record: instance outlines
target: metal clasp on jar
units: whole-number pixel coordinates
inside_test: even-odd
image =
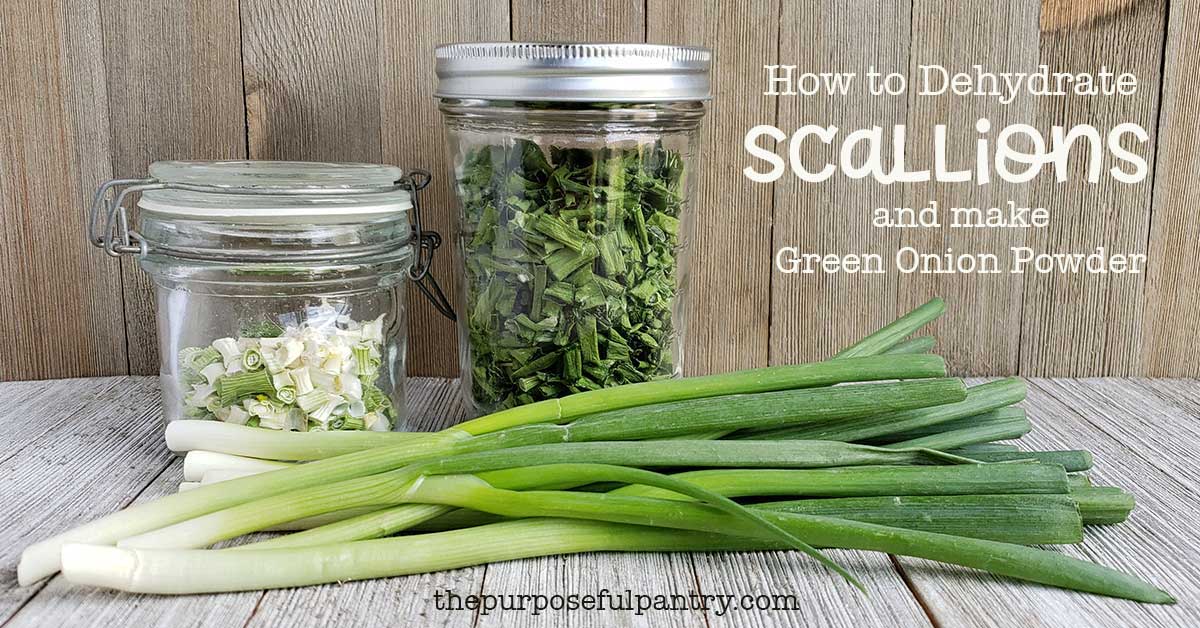
[[[87,238],[92,245],[103,249],[109,256],[118,257],[125,254],[147,255],[148,251],[147,243],[134,231],[129,228],[128,214],[124,206],[125,199],[132,193],[165,188],[167,185],[152,178],[144,179],[115,179],[107,181],[99,187],[93,198],[87,223]],[[102,213],[104,217],[103,233],[97,230],[98,218]],[[109,193],[119,189],[114,200],[109,200]]]
[[[428,172],[420,169],[410,171],[400,180],[399,185],[410,192],[412,205],[412,219],[414,232],[418,245],[413,266],[409,272],[409,276],[417,287],[437,310],[452,321],[457,320],[449,300],[429,271],[432,267],[433,255],[443,242],[439,233],[435,231],[425,231],[422,224],[419,192],[428,186],[433,176]]]
[[[433,177],[429,172],[417,169],[409,171],[393,184],[388,186],[355,187],[352,191],[344,188],[290,190],[277,188],[230,187],[163,181],[153,178],[108,180],[97,189],[88,212],[87,237],[90,243],[113,257],[128,255],[144,256],[150,253],[150,247],[144,238],[130,227],[130,215],[124,203],[131,194],[160,189],[169,189],[214,194],[303,195],[324,194],[333,195],[383,193],[404,190],[409,192],[412,204],[411,220],[413,233],[417,248],[408,276],[438,311],[451,320],[457,320],[448,299],[430,272],[434,254],[443,242],[437,231],[424,231],[420,206],[420,191],[427,187]],[[370,254],[376,251],[362,250],[358,254]]]

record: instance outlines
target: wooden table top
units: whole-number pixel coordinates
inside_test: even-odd
[[[181,462],[163,447],[156,380],[147,376],[0,383],[0,591],[0,623],[3,627],[108,625],[232,626],[409,625],[466,626],[843,626],[847,627],[968,626],[1200,626],[1200,495],[1200,384],[1194,380],[1097,379],[1081,380],[1032,379],[1026,407],[1036,430],[1021,441],[1025,448],[1089,448],[1097,461],[1091,474],[1097,483],[1119,486],[1137,495],[1138,507],[1125,525],[1090,528],[1085,543],[1059,550],[1137,574],[1177,595],[1180,603],[1171,607],[1144,605],[1016,582],[921,560],[854,551],[831,551],[832,556],[859,576],[872,592],[866,597],[796,552],[728,554],[592,554],[524,560],[424,575],[295,589],[215,595],[167,597],[122,594],[71,585],[57,577],[33,587],[17,587],[14,569],[22,547],[130,503],[172,492],[181,480]],[[626,590],[649,601],[693,607],[694,595],[733,595],[733,608],[723,612],[714,600],[708,610],[531,610],[470,610],[464,596],[486,594],[498,603],[520,603],[520,594],[610,594],[608,605],[623,603]],[[433,429],[464,416],[455,381],[416,377],[410,381],[409,403],[414,429]],[[751,610],[763,596],[782,596],[777,603],[791,609]],[[460,597],[461,608],[448,608],[446,590]]]

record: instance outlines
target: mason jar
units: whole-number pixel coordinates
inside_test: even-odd
[[[461,382],[477,414],[578,392],[681,375],[689,258],[699,153],[699,129],[709,95],[710,52],[700,48],[652,45],[600,44],[489,43],[448,45],[437,48],[438,96],[459,203],[460,331]]]
[[[161,385],[165,419],[214,420],[269,429],[299,431],[401,429],[405,422],[404,367],[406,348],[405,279],[414,279],[427,290],[436,285],[427,273],[438,235],[420,230],[418,191],[428,183],[428,174],[381,165],[258,161],[167,161],[151,164],[148,178],[109,181],[97,191],[89,223],[89,241],[112,255],[132,254],[152,279],[156,296]],[[127,196],[140,191],[135,218],[124,207]]]

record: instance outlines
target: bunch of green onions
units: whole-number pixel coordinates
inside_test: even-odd
[[[941,561],[1033,582],[1152,603],[1172,603],[1171,595],[1130,575],[1031,545],[1081,542],[1088,526],[1122,523],[1134,506],[1132,496],[1117,488],[1093,486],[1084,473],[1093,463],[1086,451],[1027,452],[1003,441],[1019,438],[1033,427],[1016,404],[1024,398],[1024,383],[1010,378],[969,388],[947,375],[929,337],[906,338],[943,313],[943,303],[936,298],[825,361],[630,385],[514,407],[436,433],[274,432],[209,421],[174,421],[167,430],[168,447],[187,454],[180,493],[125,509],[31,546],[24,551],[17,574],[26,585],[61,571],[72,582],[137,592],[194,593],[285,587],[418,573],[528,557],[591,551],[725,551],[791,549],[804,552],[857,585],[855,577],[827,558],[818,548],[863,549]],[[291,533],[214,550],[208,547],[270,529]]]

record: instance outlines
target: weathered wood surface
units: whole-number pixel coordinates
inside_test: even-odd
[[[797,553],[632,555],[591,554],[511,562],[434,574],[318,587],[209,596],[159,597],[110,593],[72,585],[57,577],[32,588],[17,588],[13,569],[20,549],[33,540],[128,504],[172,492],[181,479],[180,463],[162,448],[156,385],[151,378],[116,378],[0,383],[0,507],[6,514],[0,526],[0,626],[92,625],[273,626],[366,625],[385,624],[459,626],[855,626],[1085,626],[1162,627],[1200,624],[1200,532],[1193,523],[1200,509],[1200,476],[1195,469],[1200,442],[1200,384],[1193,380],[1032,380],[1026,406],[1036,430],[1020,442],[1027,448],[1087,448],[1096,454],[1095,481],[1132,490],[1140,506],[1125,525],[1089,529],[1087,542],[1061,551],[1136,573],[1174,592],[1181,602],[1173,607],[1142,605],[1014,582],[926,561],[839,550],[834,557],[861,577],[873,593],[867,598]],[[791,594],[798,597],[795,610],[648,611],[641,615],[620,611],[496,611],[486,614],[437,608],[433,593],[448,590],[458,594],[598,593],[603,589],[650,594]],[[454,380],[413,379],[409,401],[414,429],[435,429],[461,419],[465,412]]]
[[[971,275],[914,273],[899,276],[897,306],[904,311],[936,295],[955,305],[930,328],[955,372],[994,375],[1016,372],[1019,359],[1018,331],[1025,323],[1017,306],[1022,296],[1022,276],[1009,274]],[[949,7],[926,2],[912,2],[912,45],[908,51],[909,81],[915,81],[921,65],[937,64],[944,67],[965,69],[980,62],[998,72],[1032,68],[1037,64],[1037,5],[1033,3],[955,3]],[[947,125],[947,163],[972,164],[980,118],[990,120],[992,130],[1030,120],[1034,98],[1024,96],[1005,106],[990,98],[945,99],[915,96],[910,90],[907,122],[912,141],[908,157],[913,163],[930,164],[935,158],[934,130],[937,124]],[[902,229],[899,245],[937,254],[946,251],[996,254],[1007,260],[1009,247],[1023,245],[1026,234],[1019,229],[952,229],[943,213],[942,228]],[[1027,203],[1032,184],[1013,184],[995,179],[987,185],[926,182],[904,185],[904,207],[922,208],[935,200],[944,211],[950,207],[997,207],[1012,199],[1019,207]],[[968,34],[983,24],[1010,35],[1003,38]]]
[[[774,273],[771,278],[771,359],[774,364],[798,360],[803,356],[830,356],[845,346],[848,338],[859,338],[893,320],[892,312],[901,307],[897,274],[869,275],[809,275]],[[892,25],[911,23],[911,2],[843,2],[815,0],[783,3],[779,63],[798,66],[797,71],[855,72],[859,79],[867,67],[874,66],[879,72],[907,74],[910,31]],[[900,233],[881,231],[870,226],[869,214],[874,208],[903,206],[902,186],[881,186],[872,181],[838,176],[819,184],[806,184],[788,173],[774,185],[773,252],[785,246],[822,255],[852,252],[886,254],[899,246]],[[906,124],[908,99],[906,95],[863,97],[864,85],[859,84],[852,97],[779,98],[777,127],[786,131],[817,122],[847,129]],[[838,148],[808,141],[801,154],[804,165],[815,173],[826,163],[836,163]],[[764,92],[766,73],[760,66],[749,89]],[[800,333],[818,319],[826,333]],[[863,36],[869,45],[845,46],[841,43]]]
[[[1148,274],[1093,274],[1024,276],[1020,316],[1009,329],[1021,328],[1018,371],[1025,376],[1125,376],[1147,373],[1142,364],[1143,313],[1147,304],[1157,308],[1162,301],[1146,297],[1145,280],[1156,275],[1155,266],[1177,264],[1168,251],[1156,250]],[[1041,35],[1036,63],[1045,63],[1057,71],[1084,72],[1103,66],[1134,74],[1142,86],[1132,98],[1090,98],[1071,96],[1032,99],[1034,127],[1094,125],[1104,133],[1121,122],[1136,121],[1151,135],[1138,151],[1151,160],[1155,155],[1159,110],[1160,69],[1164,67],[1161,45],[1129,45],[1130,41],[1160,41],[1165,28],[1166,0],[1138,1],[1121,19],[1099,20],[1086,29],[1066,29]],[[1072,180],[1061,184],[1049,176],[1030,184],[1029,202],[1052,211],[1052,228],[1033,230],[1024,244],[1038,251],[1093,251],[1097,247],[1133,254],[1146,254],[1151,223],[1153,175],[1134,185],[1104,179],[1094,184],[1085,180],[1087,161],[1076,157],[1070,164]],[[1179,132],[1165,126],[1163,138],[1170,142]],[[1180,159],[1167,165],[1168,170],[1188,164],[1188,160]],[[1166,207],[1171,216],[1187,210]],[[1196,376],[1184,368],[1169,372]],[[988,375],[998,373],[984,369],[976,371]]]
[[[687,312],[684,366],[691,375],[767,365],[770,358],[769,339],[771,335],[771,278],[763,263],[771,257],[772,187],[754,183],[739,174],[743,164],[741,145],[745,131],[755,125],[775,122],[777,104],[758,89],[763,64],[777,62],[778,3],[771,0],[739,2],[737,12],[723,11],[720,0],[648,0],[647,41],[710,47],[716,60],[712,76],[714,97],[702,127],[702,147],[698,155],[700,164],[695,198],[687,209],[691,270],[682,292]]]
[[[0,54],[0,170],[0,236],[6,244],[0,250],[0,343],[6,348],[0,360],[0,380],[120,374],[128,372],[119,268],[87,245],[82,235],[85,223],[84,202],[98,181],[111,177],[108,110],[105,104],[103,43],[96,29],[100,17],[96,2],[21,0],[0,3],[0,32],[9,43]]]
[[[161,410],[157,386],[148,378],[117,377],[100,379],[62,380],[45,383],[47,393],[13,400],[0,411],[0,421],[5,427],[3,438],[4,455],[0,467],[4,516],[0,521],[0,534],[9,541],[0,551],[4,572],[0,587],[0,616],[8,617],[40,590],[42,585],[20,588],[15,583],[16,560],[25,545],[95,517],[98,512],[121,508],[131,502],[167,465],[172,456],[163,448],[161,434]]]
[[[1145,287],[1145,305],[1142,321],[1141,374],[1154,377],[1182,374],[1194,376],[1200,371],[1200,355],[1179,339],[1200,335],[1200,322],[1195,305],[1200,299],[1200,274],[1195,271],[1191,249],[1200,239],[1200,189],[1195,185],[1200,178],[1200,161],[1192,159],[1200,132],[1200,65],[1194,62],[1200,42],[1200,5],[1194,2],[1175,2],[1170,5],[1166,44],[1158,145],[1152,206],[1153,211],[1148,248],[1151,264]]]
[[[646,40],[646,2],[642,0],[561,0],[550,5],[534,0],[514,0],[511,4],[511,35],[514,40],[529,41],[641,42]]]
[[[1196,215],[1200,162],[1193,150],[1200,120],[1196,91],[1200,14],[1197,3],[1157,1],[1092,3],[1027,0],[1015,3],[768,1],[729,3],[668,0],[473,1],[361,0],[342,2],[262,0],[155,3],[136,0],[13,0],[0,6],[0,24],[8,42],[0,66],[0,114],[8,129],[0,139],[0,231],[6,243],[0,264],[0,380],[156,372],[151,285],[133,262],[110,260],[82,242],[83,207],[98,183],[111,176],[137,176],[154,159],[234,157],[381,161],[432,170],[435,183],[427,193],[426,222],[447,236],[436,271],[451,296],[457,293],[453,265],[456,208],[434,101],[432,46],[447,41],[527,39],[694,43],[715,49],[715,101],[708,119],[695,207],[686,368],[695,373],[823,356],[928,296],[939,294],[959,306],[938,328],[960,374],[1199,376],[1200,362],[1178,339],[1195,336],[1200,285],[1190,264],[1200,251]],[[928,162],[933,123],[951,124],[953,160],[970,157],[977,117],[1038,126],[1095,124],[1102,132],[1121,122],[1137,122],[1153,135],[1140,150],[1152,165],[1150,176],[1137,185],[1057,183],[1046,176],[1030,185],[921,184],[884,186],[840,177],[822,184],[801,184],[789,173],[774,185],[749,183],[740,170],[752,162],[740,145],[743,133],[755,124],[835,124],[841,129],[907,124],[911,164]],[[1134,98],[1020,98],[1010,105],[951,96],[766,98],[763,65],[778,62],[813,71],[898,71],[912,78],[919,64],[1030,71],[1043,62],[1056,71],[1134,71],[1141,85]],[[926,249],[992,251],[1023,244],[1043,249],[1088,251],[1097,246],[1150,254],[1146,275],[783,275],[772,271],[772,254],[792,244],[809,253],[892,252],[906,243]],[[866,214],[878,207],[1000,203],[1011,200],[1052,208],[1053,226],[1037,232],[933,229],[904,234],[870,227]],[[458,365],[454,328],[410,290],[410,374],[455,375]],[[806,161],[829,156],[806,146]]]
[[[135,178],[144,176],[150,163],[161,160],[240,159],[247,158],[242,46],[237,0],[205,0],[198,2],[146,2],[142,0],[104,0],[103,10],[104,59],[110,124],[104,130],[106,138],[111,129],[111,165],[113,176]],[[123,315],[130,373],[148,374],[157,372],[159,361],[156,342],[156,307],[150,279],[130,257],[116,262],[103,256],[95,259],[111,267],[120,266],[124,304]],[[81,198],[89,196],[99,180],[88,181]]]

